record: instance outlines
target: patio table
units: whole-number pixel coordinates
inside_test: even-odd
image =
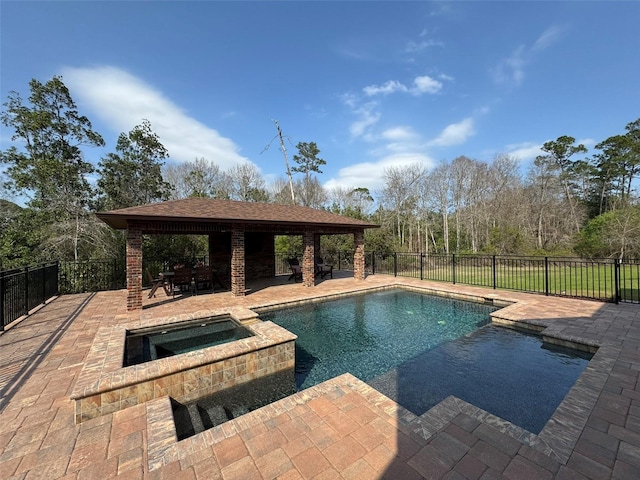
[[[174,288],[173,282],[173,278],[175,274],[175,271],[169,271],[165,272],[160,272],[159,277],[167,281],[163,283],[163,287],[167,295],[167,296],[171,296]],[[209,271],[211,274],[211,278],[210,278],[212,290],[213,291],[215,284],[218,284],[221,288],[226,290],[226,288],[219,277],[217,269],[210,269]],[[192,275],[195,283],[196,268],[192,268]],[[197,292],[197,285],[196,287],[196,294]]]

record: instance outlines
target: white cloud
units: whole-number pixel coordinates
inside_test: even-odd
[[[397,141],[411,141],[417,139],[418,135],[411,127],[407,126],[398,126],[386,130],[382,132],[381,137],[386,140]]]
[[[434,94],[440,91],[443,85],[442,83],[426,75],[424,76],[419,76],[414,79],[414,87],[411,92],[416,95],[419,95],[423,93],[429,93]]]
[[[359,118],[351,124],[349,129],[352,137],[360,137],[364,135],[368,129],[370,127],[376,124],[380,118],[380,113],[374,111],[375,107],[377,106],[375,102],[369,102],[354,110],[354,112]]]
[[[524,57],[525,51],[524,46],[520,46],[508,57],[502,60],[492,71],[495,82],[501,85],[512,85],[519,86],[525,78],[524,67],[526,63]]]
[[[450,146],[464,143],[469,137],[475,134],[474,123],[472,118],[469,117],[458,123],[451,124],[444,128],[444,129],[437,138],[427,143],[431,146]]]
[[[435,161],[426,155],[419,153],[403,153],[388,156],[376,161],[359,163],[340,169],[336,178],[332,178],[324,184],[324,187],[330,189],[338,187],[348,189],[362,187],[368,188],[372,192],[384,188],[384,183],[383,172],[390,167],[400,167],[415,164],[423,164],[428,167],[435,165]]]
[[[518,144],[510,144],[505,147],[507,154],[522,162],[525,162],[533,160],[538,156],[545,153],[541,150],[541,144],[530,142],[523,142]]]
[[[407,87],[395,80],[391,80],[380,86],[376,85],[367,86],[363,88],[363,92],[368,96],[381,95],[386,95],[400,91],[401,92],[406,92],[408,91]]]
[[[203,157],[214,162],[224,170],[238,164],[245,163],[248,159],[240,155],[238,146],[231,140],[222,136],[215,130],[190,117],[155,88],[127,72],[111,66],[89,68],[64,68],[63,77],[65,83],[73,93],[73,97],[79,99],[111,128],[118,133],[129,131],[145,119],[149,120],[152,128],[168,151],[172,160],[185,161],[192,161],[197,157]]]
[[[414,95],[420,95],[425,93],[432,94],[438,93],[442,89],[443,85],[441,82],[427,75],[416,77],[413,82],[413,87],[410,88],[395,80],[391,80],[381,85],[372,85],[364,87],[363,90],[366,96],[387,95],[398,92],[405,93],[410,93]],[[451,78],[441,74],[442,79],[447,80]]]
[[[557,42],[563,32],[563,28],[556,26],[551,26],[541,34],[532,47],[532,51],[537,51],[546,49],[552,45]]]
[[[431,47],[444,47],[444,43],[442,41],[430,40],[422,40],[417,42],[413,41],[408,42],[405,48],[405,53],[414,53],[419,52]]]
[[[551,26],[544,31],[536,40],[530,48],[521,45],[515,49],[511,55],[501,60],[495,68],[491,69],[491,73],[495,82],[500,85],[513,86],[517,87],[521,85],[525,77],[525,67],[534,60],[535,54],[544,50],[556,43],[564,32],[563,28],[556,26]]]

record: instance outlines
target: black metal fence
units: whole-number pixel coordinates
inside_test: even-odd
[[[121,289],[126,287],[126,265],[124,260],[116,259],[104,260],[68,261],[59,261],[59,290],[60,294],[67,294]]]
[[[549,295],[591,299],[610,302],[625,302],[640,303],[640,260],[632,259],[622,261],[617,259],[586,259],[551,257],[533,257],[466,255],[434,255],[403,253],[397,253],[390,255],[377,255],[371,252],[366,259],[366,270],[371,273],[381,273],[436,281],[474,285],[498,289],[505,289]]]
[[[365,258],[365,268],[368,273],[380,273],[442,282],[466,284],[497,289],[505,289],[549,295],[591,299],[602,301],[640,303],[640,260],[588,259],[549,257],[531,257],[441,254],[399,253],[387,255],[368,253]],[[126,288],[126,266],[123,259],[56,262],[0,272],[0,330],[55,295]],[[353,270],[353,252],[345,251],[323,256],[324,260],[338,270]],[[168,268],[166,261],[146,259],[142,269],[153,274]],[[276,254],[276,275],[290,273],[287,260],[291,255]],[[143,284],[148,285],[148,279],[143,275]],[[201,259],[187,259],[186,263]]]
[[[58,262],[45,264],[0,272],[0,330],[4,330],[5,326],[26,314],[33,309],[58,293],[58,283],[59,267]]]

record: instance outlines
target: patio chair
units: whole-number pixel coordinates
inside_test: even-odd
[[[172,281],[173,289],[173,295],[175,298],[175,289],[177,286],[181,292],[185,286],[192,292],[192,283],[194,280],[194,274],[192,268],[178,268],[175,269]]]
[[[164,279],[159,277],[157,278],[153,277],[148,269],[147,268],[146,273],[148,278],[151,284],[151,289],[148,295],[148,299],[149,298],[155,297],[156,290],[160,287],[164,287]]]
[[[211,289],[213,292],[213,274],[212,270],[210,266],[198,266],[195,270],[195,285],[196,295],[202,284],[203,289]]]
[[[316,272],[316,276],[320,275],[323,279],[326,275],[330,275],[330,278],[333,278],[333,265],[326,264],[322,258],[323,257],[316,256],[315,261]]]
[[[301,267],[297,258],[290,258],[287,260],[291,269],[291,274],[288,278],[287,280],[291,280],[293,278],[296,283],[298,280],[302,281],[302,272]]]

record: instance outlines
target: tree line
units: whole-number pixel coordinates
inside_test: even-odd
[[[640,167],[640,118],[626,125],[624,132],[599,142],[591,155],[569,135],[545,143],[526,174],[522,174],[517,160],[505,154],[498,155],[489,163],[462,156],[430,168],[420,164],[388,168],[381,173],[385,186],[376,193],[362,187],[325,189],[318,178],[325,163],[315,142],[297,142],[293,168],[287,167],[287,175],[268,185],[255,165],[248,162],[223,171],[214,161],[199,157],[190,162],[166,164],[170,156],[148,119],[119,136],[112,152],[105,154],[96,165],[84,160],[87,149],[106,146],[104,140],[86,116],[81,115],[62,79],[56,76],[44,83],[34,79],[29,83],[30,94],[26,102],[16,91],[9,94],[0,117],[1,123],[13,132],[11,146],[0,153],[3,175],[0,199],[0,269],[57,259],[70,260],[123,257],[125,237],[96,219],[95,212],[195,196],[256,202],[292,203],[317,208],[381,224],[381,228],[366,232],[367,250],[388,253],[394,252],[577,255],[595,257],[640,256],[640,203],[634,187]],[[197,236],[174,236],[168,242],[145,236],[145,254],[157,258],[196,257],[206,254],[206,240]],[[324,253],[352,247],[350,236],[322,237]],[[277,239],[277,250],[287,253],[301,248],[301,239],[283,237]],[[10,200],[18,197],[25,199],[23,207]]]

